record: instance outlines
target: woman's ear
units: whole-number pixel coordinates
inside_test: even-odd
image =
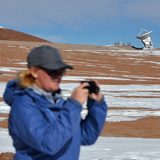
[[[35,79],[38,78],[38,73],[37,75],[38,69],[39,68],[32,66],[29,68],[31,74]]]

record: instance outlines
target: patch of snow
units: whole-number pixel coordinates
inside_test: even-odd
[[[117,137],[119,138],[113,137],[99,137],[96,143],[91,146],[82,146],[81,149],[80,156],[79,160],[108,160],[106,159],[113,160],[159,160],[160,154],[160,139],[153,139],[133,138],[125,138]],[[12,140],[10,136],[9,137],[8,129],[6,129],[0,128],[0,153],[7,152],[11,152],[15,153],[15,150],[12,144]]]
[[[80,160],[126,160],[159,160],[160,154],[160,147],[159,142],[160,144],[160,139],[152,139],[132,138],[127,138],[103,137],[99,137],[98,141],[93,145],[91,146],[83,146],[81,150],[80,156]]]
[[[86,77],[88,76],[84,77],[80,76],[81,77],[75,76],[65,76],[64,75],[63,80],[70,80],[79,81],[83,81],[87,79],[96,79],[99,80],[97,79],[103,80],[101,79],[106,80],[131,80],[127,78],[110,77]]]
[[[18,62],[20,63],[16,63],[14,64],[26,65],[27,65],[27,62]]]
[[[19,70],[26,70],[26,68],[22,68],[8,67],[0,67],[0,71],[11,72],[17,72]]]

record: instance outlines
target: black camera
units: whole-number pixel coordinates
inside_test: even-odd
[[[94,81],[83,81],[80,83],[84,83],[85,82],[89,84],[90,85],[83,88],[87,88],[89,90],[89,94],[93,93],[98,94],[99,90],[99,88]]]

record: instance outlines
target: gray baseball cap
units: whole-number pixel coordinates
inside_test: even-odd
[[[65,68],[72,69],[74,68],[70,65],[66,64],[63,60],[61,55],[57,49],[53,47],[49,46],[39,46],[41,47],[37,47],[32,50],[28,55],[27,60],[28,64],[28,68],[30,68],[32,66],[37,66],[50,70],[55,70]]]

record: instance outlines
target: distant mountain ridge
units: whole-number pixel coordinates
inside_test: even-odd
[[[17,31],[11,29],[3,28],[5,27],[0,27],[0,40],[16,41],[21,41],[36,42],[50,42],[41,38],[35,37],[37,36],[32,36],[32,35]]]

